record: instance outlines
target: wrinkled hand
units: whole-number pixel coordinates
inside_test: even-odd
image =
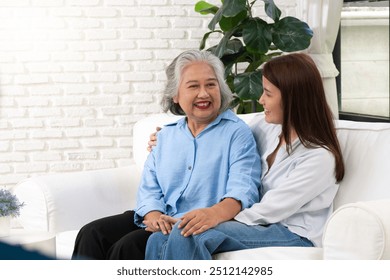
[[[150,133],[147,149],[150,153],[152,151],[153,147],[157,145],[157,132],[161,130],[161,127],[156,127],[156,132],[155,132],[151,134]]]
[[[172,228],[176,223],[180,221],[180,219],[171,217],[171,216],[166,215],[162,214],[160,218],[171,225],[171,227],[168,231],[168,233],[170,233]]]
[[[187,213],[180,219],[181,221],[178,228],[182,230],[181,234],[185,237],[192,235],[196,235],[205,232],[205,231],[218,225],[219,221],[218,216],[215,210],[211,208],[204,208],[200,209],[197,209]]]
[[[170,233],[172,228],[173,224],[169,221],[164,220],[163,217],[167,215],[165,215],[158,211],[151,211],[145,215],[143,222],[146,226],[145,230],[151,232],[156,232],[160,231],[164,234],[166,234]]]

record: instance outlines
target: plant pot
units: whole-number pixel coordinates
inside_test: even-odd
[[[1,217],[0,218],[0,237],[4,237],[9,235],[10,234],[10,230],[11,218],[10,216],[3,216]]]

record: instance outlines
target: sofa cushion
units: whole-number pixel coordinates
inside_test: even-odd
[[[220,260],[284,260],[317,260],[322,259],[322,248],[312,247],[262,247],[264,248],[259,248],[242,250],[220,253],[213,256],[213,259]]]
[[[345,205],[336,210],[329,219],[325,228],[323,242],[324,259],[330,259],[334,260],[345,259],[390,259],[390,230],[389,207],[390,199],[384,200],[374,201],[353,203]]]
[[[75,242],[79,230],[74,230],[70,231],[67,231],[59,233],[56,236],[56,255],[57,259],[67,260],[71,259]]]
[[[386,198],[390,198],[390,174],[389,170],[390,162],[390,123],[372,123],[345,121],[336,121],[337,135],[340,143],[345,165],[345,176],[340,185],[340,187],[335,199],[334,204],[336,209],[345,204],[360,201],[366,201]]]
[[[98,218],[119,213],[135,207],[135,200],[137,188],[130,188],[129,186],[138,184],[140,176],[134,164],[126,167],[98,170],[86,171],[80,172],[51,174],[46,176],[39,176],[25,180],[16,185],[14,192],[21,201],[25,202],[25,206],[20,210],[21,214],[18,220],[22,227],[29,230],[37,230],[53,232],[54,233],[64,231],[77,229],[89,222]]]
[[[265,260],[269,259],[288,260],[317,260],[322,259],[322,248],[308,247],[264,247],[266,248],[261,248],[242,250],[222,253],[214,255],[212,259],[219,260]],[[56,242],[57,258],[65,260],[71,258],[76,237],[79,231],[77,230],[58,233],[56,237]]]

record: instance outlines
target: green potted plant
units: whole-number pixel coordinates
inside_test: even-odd
[[[235,96],[232,106],[237,108],[237,113],[245,113],[262,111],[261,107],[257,102],[263,90],[260,65],[274,57],[280,55],[284,52],[291,52],[303,50],[309,47],[313,32],[307,24],[294,17],[287,16],[282,18],[280,9],[276,6],[273,0],[263,0],[266,14],[273,22],[269,23],[253,14],[253,7],[257,0],[224,0],[219,7],[204,1],[196,2],[195,11],[203,15],[214,14],[208,25],[209,31],[204,34],[200,44],[200,49],[204,49],[207,41],[212,33],[219,33],[222,37],[217,45],[213,46],[208,49],[219,57],[225,65],[225,77],[228,84]]]

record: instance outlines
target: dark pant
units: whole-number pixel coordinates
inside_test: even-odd
[[[111,216],[96,220],[82,227],[77,236],[73,253],[72,259],[97,259],[102,260],[106,259],[117,260],[143,260],[145,257],[145,251],[147,240],[151,233],[146,231],[134,224],[134,211],[126,211],[125,213],[117,215]]]

